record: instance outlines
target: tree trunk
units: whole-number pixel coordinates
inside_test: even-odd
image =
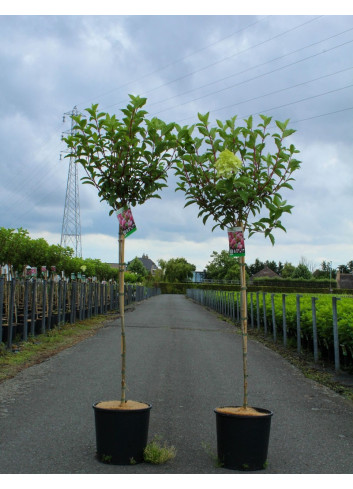
[[[126,362],[126,347],[125,332],[124,297],[124,252],[125,238],[121,227],[119,227],[119,305],[121,321],[121,404],[126,403],[126,380],[125,376]]]

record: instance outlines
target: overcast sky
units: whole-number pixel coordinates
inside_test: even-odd
[[[76,15],[15,15],[10,11],[0,16],[0,173],[0,227],[28,229],[32,238],[43,237],[50,243],[60,243],[69,160],[59,157],[66,147],[61,141],[62,132],[70,129],[69,116],[63,121],[63,114],[76,107],[82,112],[93,103],[99,103],[101,109],[120,116],[130,93],[146,96],[149,115],[184,124],[197,123],[197,113],[210,112],[210,120],[229,118],[236,114],[240,120],[261,113],[282,121],[289,118],[291,127],[297,130],[290,140],[300,150],[301,170],[296,173],[293,191],[284,195],[295,208],[281,220],[288,232],[277,231],[275,247],[261,236],[254,236],[246,241],[246,261],[251,264],[258,258],[298,264],[302,256],[316,268],[323,260],[332,261],[334,268],[353,259],[353,17],[350,12],[340,15],[318,11],[288,13],[256,10],[250,15],[221,11],[221,15],[174,15],[160,9],[161,15],[147,15],[142,8],[140,16],[130,12],[112,15]],[[183,257],[203,271],[213,251],[219,252],[228,246],[226,232],[218,230],[211,232],[212,224],[204,225],[197,218],[198,208],[184,208],[184,194],[175,191],[175,180],[171,177],[162,201],[152,200],[133,210],[138,231],[126,239],[126,261],[146,253],[153,260]],[[100,202],[93,187],[80,185],[80,208],[83,256],[110,262],[118,262],[118,220],[108,215],[109,208]]]

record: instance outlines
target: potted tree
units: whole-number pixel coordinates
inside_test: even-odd
[[[80,114],[72,116],[75,124],[72,134],[64,139],[69,149],[67,157],[73,157],[77,163],[82,165],[86,175],[82,179],[83,183],[90,184],[96,187],[99,197],[110,206],[109,215],[116,213],[119,220],[119,301],[121,324],[121,399],[97,402],[93,406],[95,415],[97,454],[101,461],[119,464],[137,463],[143,461],[143,451],[147,443],[149,417],[151,405],[144,402],[126,400],[126,341],[124,311],[124,258],[125,238],[136,229],[131,208],[142,204],[149,198],[160,198],[159,191],[166,186],[167,170],[173,159],[176,143],[176,136],[172,134],[173,124],[168,125],[156,118],[149,120],[145,117],[147,113],[143,108],[146,102],[145,98],[130,95],[130,103],[122,111],[124,115],[121,121],[115,116],[98,110],[98,103],[86,109],[87,117]]]
[[[241,319],[243,362],[243,401],[242,405],[216,407],[217,447],[219,460],[226,468],[256,470],[261,469],[266,462],[272,412],[263,408],[256,408],[248,406],[247,339],[247,312],[244,233],[247,232],[249,237],[256,233],[262,233],[274,243],[273,229],[285,229],[280,220],[282,214],[291,212],[291,207],[282,197],[280,192],[285,189],[292,189],[290,182],[294,171],[300,167],[300,162],[294,157],[299,151],[293,145],[285,146],[285,139],[296,131],[287,128],[288,120],[284,122],[275,121],[277,132],[270,133],[269,128],[272,118],[261,115],[259,124],[254,128],[252,116],[246,119],[244,125],[236,126],[236,116],[223,123],[217,119],[217,127],[209,127],[209,114],[198,114],[199,122],[193,126],[177,126],[180,143],[179,152],[179,159],[174,166],[175,172],[178,177],[177,188],[185,193],[187,205],[196,204],[199,209],[198,217],[203,217],[204,224],[211,217],[215,224],[211,231],[218,227],[228,230],[231,256],[239,256],[241,287]],[[198,134],[192,137],[196,127]]]

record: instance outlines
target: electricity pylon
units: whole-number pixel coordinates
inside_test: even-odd
[[[69,247],[73,248],[76,257],[82,257],[81,233],[80,214],[79,192],[78,167],[74,159],[70,156],[67,183],[64,212],[62,224],[61,241],[60,245],[63,247]],[[70,134],[74,134],[74,122],[71,116],[79,114],[78,113],[76,105],[72,111],[64,114],[63,121],[65,123],[65,115],[69,115],[71,118],[71,127]]]

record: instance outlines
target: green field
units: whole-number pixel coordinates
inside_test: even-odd
[[[266,328],[269,337],[273,336],[274,332],[273,317],[273,305],[276,336],[277,343],[283,341],[284,333],[289,346],[297,346],[297,293],[285,294],[285,309],[286,331],[283,330],[283,293],[265,293],[265,303],[266,315],[264,312],[262,292],[247,292],[248,317],[248,327],[258,328],[257,319],[259,311],[260,322],[259,327],[262,331]],[[312,297],[316,297],[315,305],[318,354],[320,358],[334,362],[333,296],[328,294],[300,294],[300,348],[313,351],[314,336],[313,329]],[[337,323],[339,350],[339,357],[341,366],[353,368],[353,296],[346,296],[340,295],[337,301]],[[240,293],[211,290],[190,291],[196,300],[224,315],[239,320]],[[253,313],[251,317],[251,296],[253,304]]]
[[[333,326],[333,315],[332,296],[325,294],[301,294],[300,301],[300,321],[301,339],[304,345],[310,348],[313,343],[313,324],[312,297],[318,297],[315,304],[316,312],[316,320],[318,344],[319,349],[322,355],[327,356],[331,356],[334,345]],[[340,354],[343,358],[345,364],[353,364],[353,297],[340,297],[337,303],[337,319]],[[288,338],[292,338],[296,337],[297,331],[297,294],[286,294],[285,300],[286,320],[286,326]],[[283,320],[282,294],[274,294],[274,306],[276,327],[278,334],[282,334]],[[266,315],[267,326],[269,331],[273,333],[273,322],[271,293],[267,293],[265,297]],[[258,297],[259,301],[260,317],[262,327],[264,323],[263,300],[263,294],[259,293]],[[253,314],[254,322],[256,325],[257,311],[257,295],[253,292]],[[251,317],[250,294],[248,294],[248,306],[249,322]]]

